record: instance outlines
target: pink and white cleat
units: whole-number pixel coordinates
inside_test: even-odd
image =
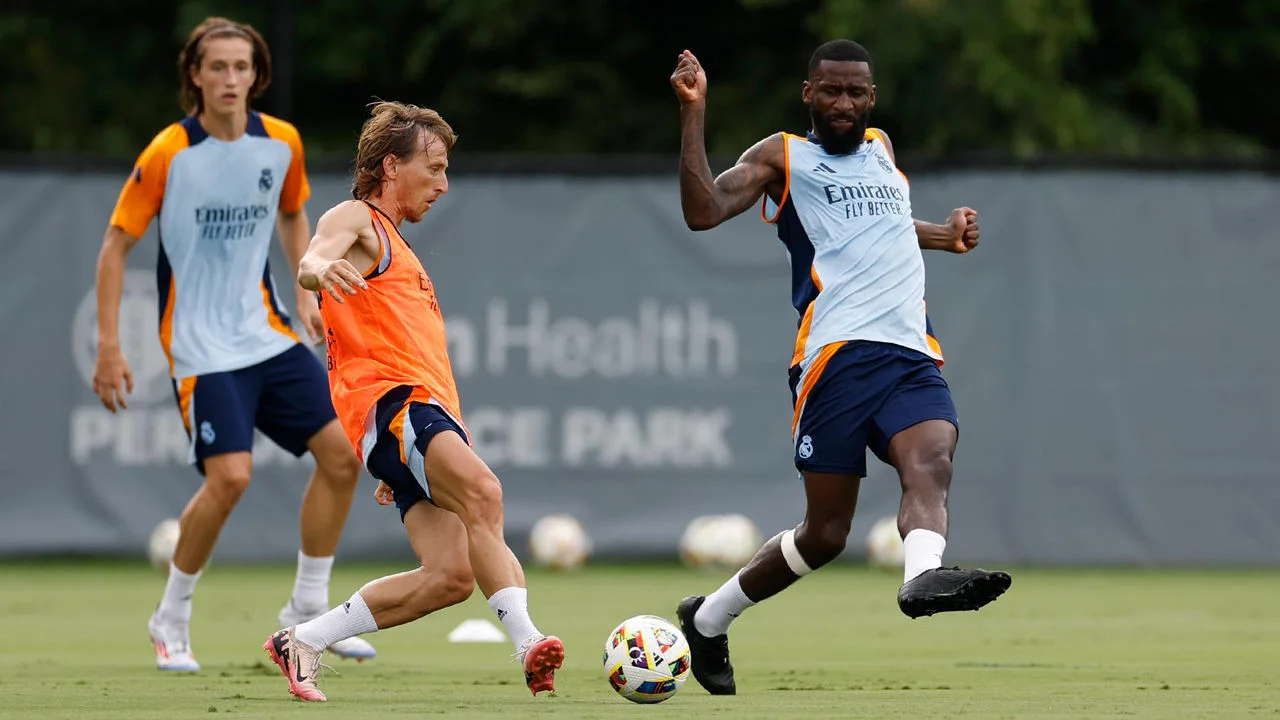
[[[320,669],[323,651],[297,641],[293,637],[293,626],[279,631],[270,636],[263,647],[272,661],[278,665],[288,681],[290,693],[303,701],[312,701],[325,702],[328,698],[316,688],[315,681]]]
[[[555,692],[554,672],[563,665],[565,653],[562,641],[554,636],[543,636],[532,640],[519,654],[525,673],[527,687],[535,696],[541,691]]]
[[[176,672],[198,672],[201,668],[194,656],[190,646],[188,625],[162,624],[153,613],[148,624],[149,635],[156,653],[156,662],[158,670]]]

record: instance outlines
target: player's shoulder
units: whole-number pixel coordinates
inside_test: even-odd
[[[293,124],[283,119],[261,112],[257,113],[268,136],[272,138],[284,141],[292,145],[300,144],[301,138],[299,131]]]
[[[174,122],[159,131],[150,142],[144,151],[145,155],[153,157],[160,156],[167,160],[171,158],[182,150],[190,146],[190,139],[188,131],[182,122]]]
[[[895,157],[892,143],[885,131],[879,128],[868,127],[864,133],[864,141],[869,142],[879,141],[883,146],[892,160]]]
[[[335,228],[357,228],[371,223],[371,217],[368,205],[360,200],[351,199],[343,201],[333,206],[321,215],[319,222]]]
[[[786,150],[785,146],[788,134],[784,132],[776,132],[759,140],[745,151],[739,159],[739,162],[750,162],[777,166],[781,168],[785,163]]]

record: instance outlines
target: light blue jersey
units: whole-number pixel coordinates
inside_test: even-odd
[[[158,289],[161,300],[160,337],[175,380],[245,368],[281,354],[299,342],[278,295],[267,260],[278,211],[299,212],[309,195],[300,138],[292,124],[251,111],[246,134],[230,143],[209,136],[194,116],[163,129],[141,155],[109,222],[140,238],[153,217],[159,216],[160,247],[157,271]]]
[[[925,309],[925,268],[912,217],[909,184],[892,161],[878,131],[873,129],[856,151],[845,155],[831,155],[813,139],[783,134],[787,172],[780,206],[766,197],[761,211],[764,221],[777,224],[778,235],[789,251],[793,278],[793,303],[801,318],[792,364],[806,371],[813,366],[822,350],[843,342],[863,340],[891,344],[915,350],[941,362],[941,347],[931,336]]]

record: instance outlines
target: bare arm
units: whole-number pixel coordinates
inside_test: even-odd
[[[976,247],[979,241],[979,227],[977,221],[977,212],[967,208],[959,208],[953,211],[946,224],[939,224],[913,219],[920,249],[926,250],[941,250],[961,254],[965,253]],[[896,157],[892,143],[884,130],[877,130],[891,161],[896,165]]]
[[[115,226],[110,226],[105,233],[97,264],[96,281],[98,336],[97,340],[99,352],[104,348],[120,349],[119,334],[119,310],[122,294],[127,255],[140,239]]]
[[[296,282],[300,260],[308,246],[310,234],[310,224],[305,208],[293,212],[279,212],[277,219],[277,227],[281,245],[293,278]],[[324,336],[324,328],[316,295],[295,284],[295,318],[304,328],[313,342],[320,342]]]
[[[706,76],[696,58],[686,50],[681,56],[671,81],[681,105],[681,141],[680,186],[683,215],[688,227],[693,230],[706,230],[742,213],[756,202],[772,184],[784,182],[785,165],[783,139],[780,134],[765,138],[744,152],[736,165],[713,179],[705,147],[705,106]]]
[[[783,137],[779,134],[763,139],[744,152],[736,164],[713,179],[706,153],[703,129],[704,107],[686,105],[681,107],[682,135],[680,178],[681,204],[684,218],[689,228],[696,231],[710,229],[746,211],[760,199],[770,184],[783,182]]]
[[[282,249],[294,276],[296,278],[300,261],[308,248],[310,231],[309,219],[304,209],[293,213],[279,212],[277,220],[277,228]]]
[[[126,394],[131,393],[133,388],[132,374],[121,347],[119,333],[119,310],[122,296],[127,255],[140,239],[115,225],[107,227],[97,262],[96,286],[98,332],[97,343],[98,349],[94,377],[94,389],[105,407],[114,413],[118,407],[127,408]]]
[[[359,203],[348,201],[333,208],[324,214],[317,223],[316,232],[299,263],[298,272],[298,285],[309,291],[328,291],[338,302],[343,302],[342,293],[354,295],[357,288],[367,287],[363,277],[346,258],[370,222],[369,214]]]

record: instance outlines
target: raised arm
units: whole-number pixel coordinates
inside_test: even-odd
[[[360,272],[347,258],[364,234],[370,230],[370,217],[367,211],[360,203],[349,201],[330,209],[318,221],[315,234],[299,263],[298,274],[298,283],[302,288],[312,291],[327,291],[337,302],[344,302],[343,294],[354,295],[358,288],[363,289],[367,286]]]
[[[772,185],[781,184],[785,179],[784,140],[780,134],[765,138],[748,149],[733,167],[713,179],[705,147],[705,113],[706,75],[696,58],[687,49],[681,56],[670,81],[681,105],[681,140],[680,185],[683,217],[691,230],[706,230],[714,227],[750,208]]]
[[[966,207],[954,209],[945,224],[939,224],[913,219],[920,249],[926,250],[941,250],[959,254],[967,253],[978,245],[980,234],[976,211]],[[887,134],[877,129],[876,131],[882,141],[891,160],[896,165],[896,156],[891,142]]]

